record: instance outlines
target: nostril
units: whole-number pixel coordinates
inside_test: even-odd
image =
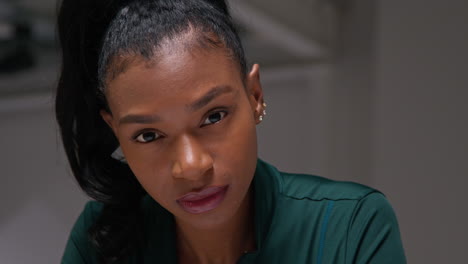
[[[197,180],[205,175],[213,166],[213,160],[210,154],[206,150],[203,145],[198,142],[196,138],[188,135],[183,135],[176,140],[174,146],[176,147],[174,152],[172,152],[174,156],[174,162],[172,166],[172,173],[174,177],[179,178],[186,178],[192,180]]]
[[[182,169],[179,163],[180,162],[175,162],[172,167],[172,174],[175,178],[179,178],[182,173]]]
[[[206,176],[213,168],[213,161],[209,155],[205,154],[203,156],[199,156],[191,162],[187,162],[183,159],[180,159],[173,163],[171,170],[172,170],[172,174],[174,178],[184,178],[190,180],[197,181]]]

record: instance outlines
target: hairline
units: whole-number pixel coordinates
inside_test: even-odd
[[[241,63],[233,51],[218,34],[211,30],[205,30],[201,27],[194,26],[192,23],[189,23],[186,29],[174,35],[166,35],[158,44],[154,46],[150,55],[146,56],[142,54],[137,50],[133,50],[129,48],[126,50],[120,50],[108,57],[101,89],[106,93],[106,88],[110,82],[116,79],[120,75],[126,72],[130,66],[136,63],[144,63],[147,68],[151,68],[158,64],[158,58],[166,55],[170,52],[176,52],[181,50],[191,53],[196,50],[209,51],[212,49],[222,49],[228,58],[234,62],[238,69],[242,82],[245,83],[246,76],[242,68]]]

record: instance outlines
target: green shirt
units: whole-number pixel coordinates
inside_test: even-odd
[[[271,165],[259,160],[253,181],[255,201],[255,227],[257,251],[243,255],[239,260],[239,264],[261,263],[296,264],[321,264],[332,263],[349,264],[354,263],[401,264],[406,262],[396,217],[389,203],[381,193],[371,188],[355,183],[334,181],[317,176],[285,173],[279,171]],[[139,264],[144,263],[177,263],[176,246],[173,216],[155,202],[149,195],[142,200],[142,207],[144,211],[144,225],[147,242],[135,255],[130,257],[127,263]],[[71,232],[62,261],[66,264],[96,263],[96,253],[87,237],[87,230],[96,220],[103,206],[97,202],[88,202]]]

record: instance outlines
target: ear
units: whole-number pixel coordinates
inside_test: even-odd
[[[112,114],[105,110],[100,110],[100,114],[103,119],[112,130],[114,133],[115,135],[115,132],[113,118]]]
[[[248,73],[246,83],[247,92],[254,116],[257,125],[261,122],[260,117],[262,115],[264,108],[263,104],[264,102],[263,96],[263,92],[260,80],[260,70],[258,64],[254,64],[250,72]]]

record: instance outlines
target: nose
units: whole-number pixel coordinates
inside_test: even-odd
[[[213,166],[213,160],[210,154],[206,150],[203,145],[199,143],[196,139],[189,136],[182,136],[175,143],[176,147],[174,153],[174,161],[172,165],[172,174],[174,178],[191,180],[192,181],[198,181],[202,179],[206,174]]]

